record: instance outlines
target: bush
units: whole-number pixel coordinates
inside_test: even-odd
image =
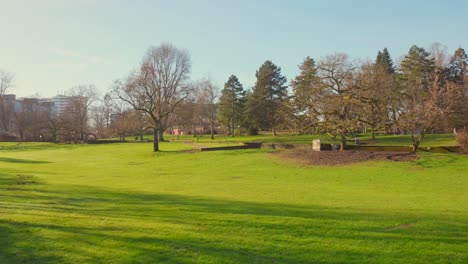
[[[248,129],[248,135],[254,136],[252,135],[258,135],[258,129],[256,128],[251,128],[253,127],[249,128]]]
[[[465,129],[461,131],[456,134],[456,139],[458,143],[460,146],[462,152],[464,153],[468,153],[468,129],[465,128]]]

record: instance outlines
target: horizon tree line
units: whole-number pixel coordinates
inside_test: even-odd
[[[63,117],[74,121],[74,127],[69,130],[79,134],[79,140],[89,131],[101,137],[118,136],[121,140],[130,135],[137,135],[141,140],[146,132],[151,130],[154,138],[153,151],[159,151],[159,142],[164,140],[164,131],[182,129],[197,137],[207,125],[211,139],[222,130],[228,135],[256,134],[260,131],[268,131],[275,135],[280,131],[292,131],[302,134],[327,134],[331,137],[340,139],[341,149],[345,149],[349,138],[363,132],[370,132],[374,141],[376,132],[388,134],[406,133],[411,135],[413,148],[415,152],[426,133],[456,131],[468,125],[467,111],[467,74],[468,56],[463,48],[457,49],[453,55],[449,56],[445,47],[439,44],[432,45],[429,50],[413,45],[399,63],[394,63],[387,48],[378,51],[375,61],[353,62],[346,53],[330,54],[317,61],[307,56],[299,66],[299,74],[289,82],[279,67],[269,60],[265,61],[255,73],[256,83],[248,90],[234,74],[230,76],[221,90],[207,78],[192,83],[189,79],[191,64],[189,53],[168,43],[155,47],[150,47],[137,70],[131,72],[127,77],[114,81],[113,90],[97,101],[97,94],[87,94],[91,99],[85,104],[76,105],[76,116]],[[8,123],[8,110],[3,100],[6,90],[12,86],[12,75],[1,72],[0,119],[2,126]],[[49,127],[64,128],[57,121],[49,118]],[[83,89],[75,94],[85,94],[91,89]],[[19,123],[27,118],[18,117]]]

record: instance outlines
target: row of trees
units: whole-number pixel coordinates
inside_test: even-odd
[[[173,126],[193,127],[192,131],[196,134],[197,121],[210,123],[212,139],[217,122],[232,136],[244,130],[253,135],[259,130],[270,130],[274,136],[278,130],[294,130],[303,133],[326,133],[341,139],[341,149],[346,148],[347,137],[362,131],[371,131],[373,140],[377,131],[385,133],[407,133],[411,135],[415,151],[426,132],[447,132],[467,125],[467,84],[466,79],[468,60],[466,53],[461,47],[450,57],[441,44],[434,44],[429,51],[413,45],[398,65],[395,65],[387,49],[379,51],[375,61],[358,63],[350,60],[347,54],[337,53],[327,56],[317,62],[308,56],[299,67],[300,73],[289,84],[292,89],[288,90],[287,79],[282,73],[280,68],[268,59],[256,72],[256,82],[252,89],[245,89],[235,74],[230,76],[218,96],[218,89],[207,79],[194,84],[187,82],[190,69],[190,60],[186,51],[180,50],[169,44],[164,44],[159,47],[151,48],[141,64],[139,71],[132,73],[123,81],[116,81],[113,95],[148,117],[148,127],[153,128],[155,140],[154,150],[158,151],[158,139],[163,141],[163,131]]]
[[[345,53],[337,53],[323,57],[317,62],[309,56],[299,65],[299,74],[289,82],[279,66],[268,60],[257,69],[255,86],[247,90],[235,75],[231,75],[221,91],[208,79],[193,83],[189,81],[191,66],[190,57],[187,51],[179,49],[170,44],[163,44],[157,47],[151,47],[145,55],[138,69],[132,72],[125,78],[115,81],[112,89],[98,102],[94,86],[80,86],[69,93],[87,98],[85,103],[81,102],[73,106],[62,116],[48,115],[33,107],[22,108],[29,113],[16,117],[18,123],[36,124],[29,127],[49,128],[53,135],[72,133],[81,140],[88,131],[104,137],[138,135],[141,139],[146,130],[152,130],[154,137],[154,151],[159,151],[159,141],[164,140],[164,131],[175,129],[189,131],[195,135],[207,126],[212,139],[217,129],[223,129],[232,136],[242,133],[256,134],[259,130],[270,131],[275,136],[279,130],[296,131],[300,133],[325,133],[341,139],[342,150],[346,147],[347,138],[357,133],[371,131],[373,139],[376,132],[387,133],[411,133],[414,151],[427,132],[447,132],[453,129],[465,127],[468,123],[467,112],[467,72],[468,58],[466,53],[461,47],[450,57],[443,45],[435,44],[428,50],[414,45],[399,63],[395,64],[386,48],[378,52],[375,61],[360,62],[352,61]],[[6,82],[0,82],[2,95],[11,85],[12,75],[4,74]],[[3,126],[7,123],[5,106],[0,95],[0,118]]]
[[[411,134],[415,151],[425,134],[430,131],[445,132],[468,125],[467,90],[467,72],[468,58],[466,53],[461,47],[450,58],[441,44],[434,44],[428,52],[423,47],[413,46],[402,60],[399,66],[395,66],[386,48],[378,52],[375,62],[356,63],[351,61],[346,54],[338,53],[327,56],[317,63],[308,56],[299,67],[300,73],[291,82],[292,93],[288,93],[285,76],[281,74],[281,69],[268,60],[256,72],[257,82],[251,91],[245,91],[235,76],[231,76],[225,86],[220,99],[219,121],[234,135],[233,127],[244,127],[252,132],[259,130],[271,130],[274,136],[278,129],[293,129],[306,133],[329,133],[332,137],[341,137],[341,146],[344,150],[349,135],[370,129],[373,140],[376,131],[387,133],[398,133],[402,132]]]

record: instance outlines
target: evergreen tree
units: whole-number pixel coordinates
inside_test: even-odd
[[[457,83],[462,84],[467,80],[465,80],[467,73],[468,75],[468,56],[463,48],[460,48],[455,51],[455,53],[451,59],[450,62],[448,72],[449,70],[449,79],[453,82]]]
[[[425,50],[424,48],[413,45],[410,49],[408,53],[403,60],[400,67],[400,73],[398,78],[406,87],[415,85],[420,86],[427,90],[431,80],[432,74],[434,70],[434,60],[430,57],[430,53]]]
[[[276,128],[283,118],[281,108],[285,105],[287,97],[287,86],[283,86],[287,81],[286,77],[281,74],[281,68],[272,63],[271,61],[267,60],[259,69],[256,73],[257,80],[252,92],[252,96],[250,104],[250,115],[253,119],[254,128],[271,129],[274,135],[276,135]]]
[[[254,99],[253,94],[251,90],[248,90],[245,96],[244,117],[242,120],[242,126],[247,128],[247,131],[248,135],[256,135],[258,134],[258,130],[255,119],[256,119],[256,103]]]
[[[319,111],[318,107],[319,105],[319,101],[318,97],[321,89],[320,80],[317,75],[317,68],[315,62],[311,57],[307,57],[299,67],[300,73],[291,83],[294,95],[294,106],[296,114],[296,117],[303,116],[303,118],[299,118],[300,122],[299,126],[304,129],[314,128],[318,120],[317,118]]]
[[[235,75],[231,75],[228,80],[225,84],[219,102],[219,109],[218,118],[221,124],[225,125],[229,129],[229,133],[234,137],[235,126],[242,124],[241,118],[245,102],[245,92],[243,86]]]
[[[384,68],[386,72],[390,74],[394,74],[395,73],[395,69],[390,55],[387,49],[388,48],[384,48],[382,52],[380,50],[376,58],[376,65],[379,65]]]
[[[398,80],[402,89],[401,92],[402,110],[399,117],[399,125],[405,130],[410,132],[413,145],[413,150],[415,153],[419,145],[426,132],[433,124],[435,120],[429,109],[428,103],[438,98],[431,92],[431,86],[439,84],[433,80],[434,74],[436,71],[434,60],[427,51],[423,48],[413,45],[404,59],[401,64]]]
[[[379,50],[377,55],[376,58],[375,64],[377,65],[381,65],[382,61],[382,52]]]

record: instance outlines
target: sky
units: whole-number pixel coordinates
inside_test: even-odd
[[[447,46],[449,53],[460,47],[468,48],[468,0],[439,1],[399,0],[310,1],[290,0],[170,0],[0,0],[0,68],[15,74],[15,86],[9,91],[19,97],[37,95],[48,97],[82,84],[94,84],[102,95],[111,89],[114,80],[124,78],[138,66],[149,47],[168,42],[190,53],[192,64],[191,81],[208,78],[221,88],[231,74],[235,74],[247,89],[255,84],[255,72],[265,60],[271,60],[282,69],[289,81],[298,74],[298,66],[307,55],[317,60],[335,52],[346,52],[352,59],[373,60],[379,50],[387,47],[394,61],[398,61],[413,44],[428,48],[433,42],[439,42]]]

